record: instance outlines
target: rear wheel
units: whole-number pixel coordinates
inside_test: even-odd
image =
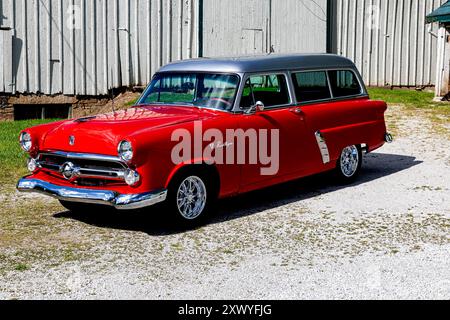
[[[336,174],[340,181],[345,183],[349,183],[355,180],[360,173],[362,165],[362,152],[360,147],[355,145],[346,147],[342,152],[339,159],[337,163]]]
[[[215,201],[216,197],[212,182],[205,173],[196,172],[189,170],[175,177],[169,187],[168,204],[169,208],[177,223],[181,224],[183,226],[192,226],[197,225],[203,222]]]

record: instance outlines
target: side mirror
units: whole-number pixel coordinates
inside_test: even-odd
[[[259,112],[261,112],[265,110],[265,106],[263,102],[259,101],[257,101],[255,105],[256,113]]]
[[[265,110],[265,106],[263,102],[259,101],[257,101],[254,105],[247,109],[245,113],[248,114],[255,114],[259,112],[261,112]]]

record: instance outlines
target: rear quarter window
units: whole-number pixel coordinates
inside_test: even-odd
[[[330,81],[330,85],[334,96],[336,98],[359,95],[363,92],[360,84],[354,72],[349,70],[339,70],[337,71],[328,71]]]
[[[312,72],[302,72],[293,74],[293,81],[296,95],[298,102],[307,102],[331,99],[331,94],[328,82],[327,75],[325,71],[314,71]]]

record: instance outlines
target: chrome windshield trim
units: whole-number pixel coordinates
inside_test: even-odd
[[[153,103],[144,103],[140,104],[137,104],[132,107],[144,107],[149,106],[168,107],[168,108],[173,107],[194,108],[194,109],[207,110],[216,111],[230,114],[234,112],[230,110],[219,109],[217,108],[203,106],[199,106],[192,104],[187,104],[181,105],[178,103],[163,103],[159,104]]]
[[[114,207],[119,210],[130,210],[148,207],[166,200],[167,196],[167,190],[160,190],[138,194],[120,194],[116,192],[108,190],[102,190],[75,188],[56,185],[42,180],[25,178],[20,179],[17,185],[17,189],[21,192],[31,192],[40,193],[63,201],[76,202],[91,204],[100,204]]]
[[[136,102],[135,106],[141,106],[150,105],[165,106],[163,105],[172,106],[189,107],[208,110],[218,111],[226,113],[233,113],[238,99],[239,89],[241,86],[241,82],[243,74],[234,72],[229,72],[217,71],[213,72],[197,71],[191,70],[193,71],[173,71],[175,72],[167,71],[160,71],[156,72],[152,79]],[[163,102],[155,102],[147,103],[144,101],[146,97],[148,92],[152,89],[152,85],[155,80],[159,77],[163,75],[170,75],[173,74],[208,74],[230,76],[235,76],[238,80],[236,86],[235,93],[231,107],[227,109],[223,109],[205,106],[197,105],[193,102],[171,102],[167,103]],[[197,86],[195,90],[198,90]]]

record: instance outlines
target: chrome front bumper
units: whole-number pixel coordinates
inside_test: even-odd
[[[119,194],[113,191],[74,188],[55,185],[42,180],[34,179],[30,179],[22,178],[17,185],[17,189],[22,192],[35,192],[40,193],[62,200],[70,202],[77,202],[93,204],[98,204],[112,206],[120,210],[129,210],[147,207],[165,201],[167,197],[167,190],[162,190],[148,193],[138,194]]]

